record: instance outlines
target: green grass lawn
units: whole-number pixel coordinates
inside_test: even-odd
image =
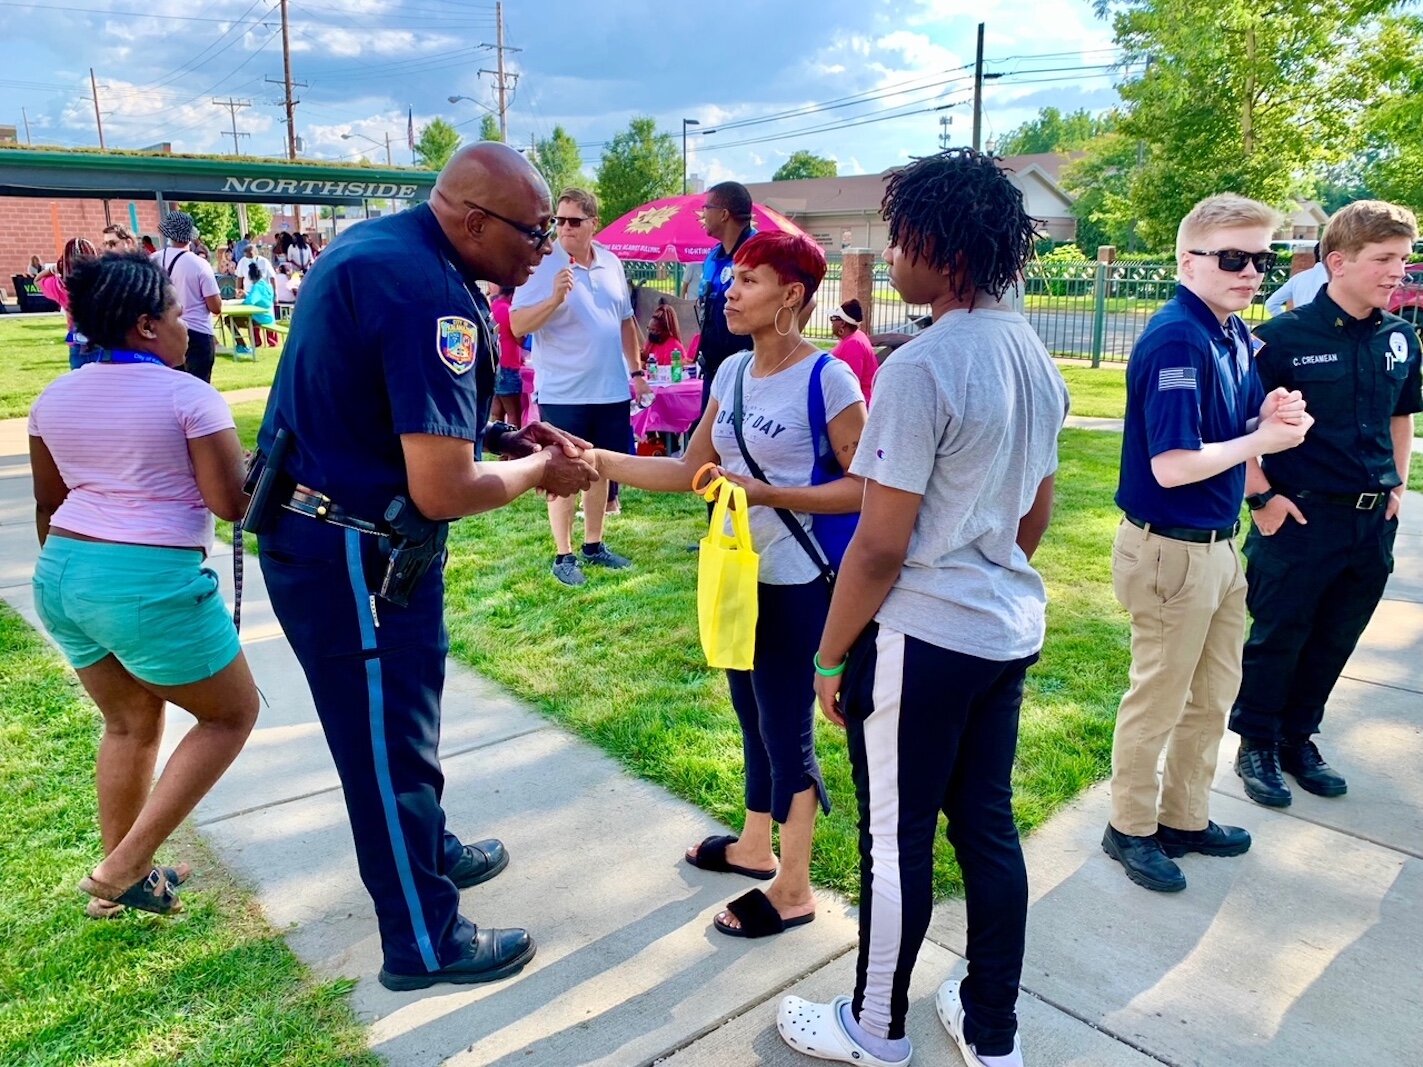
[[[315,982],[275,931],[267,926],[250,894],[223,872],[192,831],[185,828],[165,850],[166,860],[187,859],[196,871],[181,915],[168,919],[133,913],[106,922],[87,919],[76,884],[100,857],[93,778],[99,720],[96,711],[54,651],[7,606],[0,605],[0,823],[0,938],[0,1060],[11,1065],[162,1067],[169,1065],[377,1065],[347,1004],[348,982]]]
[[[63,316],[57,314],[39,317],[0,317],[0,418],[25,417],[31,404],[47,384],[69,369],[67,345],[64,340],[66,329]],[[258,361],[235,363],[231,357],[218,355],[213,374],[213,386],[224,391],[271,384],[277,361],[269,349],[262,349]]]

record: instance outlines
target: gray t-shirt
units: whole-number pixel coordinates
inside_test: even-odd
[[[992,661],[1015,660],[1038,652],[1044,639],[1046,590],[1015,541],[1019,521],[1031,507],[1041,481],[1057,468],[1057,438],[1068,409],[1067,386],[1027,319],[1000,303],[981,303],[972,310],[953,310],[898,350],[883,365],[876,380],[873,405],[851,472],[886,486],[923,496],[901,573],[876,617],[880,624],[940,647]]]
[[[810,486],[814,457],[808,404],[811,373],[819,357],[817,353],[765,378],[757,378],[748,367],[745,377],[743,404],[743,432],[748,450],[771,484],[787,487]],[[820,577],[820,569],[799,544],[773,508],[758,505],[750,510],[751,538],[760,557],[759,581],[775,585],[806,584]],[[712,383],[711,397],[718,409],[711,439],[723,467],[736,474],[751,476],[737,442],[733,423],[736,377],[749,353],[739,353],[725,360]],[[863,403],[863,394],[850,366],[832,357],[825,362],[820,379],[827,424],[853,403]],[[796,512],[804,528],[810,530],[810,515]]]

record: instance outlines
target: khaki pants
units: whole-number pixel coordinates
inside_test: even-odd
[[[1227,716],[1239,688],[1246,616],[1246,580],[1232,540],[1211,544],[1182,542],[1151,534],[1123,520],[1114,541],[1112,563],[1114,592],[1132,619],[1130,686],[1120,705],[1114,732],[1111,823],[1121,834],[1151,836],[1160,824],[1187,831],[1204,829],[1208,823],[1209,792]],[[1157,766],[1163,749],[1167,750],[1158,806]]]

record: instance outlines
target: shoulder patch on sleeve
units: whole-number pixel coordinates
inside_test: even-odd
[[[464,375],[475,366],[478,344],[478,328],[474,322],[461,316],[444,316],[437,319],[437,355],[441,362],[456,376]]]
[[[1164,391],[1176,389],[1197,390],[1197,376],[1195,367],[1174,367],[1161,369],[1158,374],[1157,391]]]

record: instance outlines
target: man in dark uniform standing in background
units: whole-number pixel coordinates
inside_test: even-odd
[[[1381,598],[1393,566],[1393,546],[1411,458],[1413,415],[1423,409],[1418,336],[1406,321],[1382,310],[1402,278],[1417,232],[1416,218],[1407,209],[1380,201],[1359,201],[1342,208],[1329,223],[1321,246],[1330,281],[1312,302],[1258,326],[1256,333],[1264,343],[1255,360],[1264,387],[1299,390],[1316,422],[1301,447],[1250,464],[1247,500],[1254,524],[1245,544],[1252,629],[1244,650],[1242,683],[1228,725],[1242,738],[1236,768],[1251,799],[1266,806],[1287,807],[1293,798],[1282,769],[1312,794],[1333,797],[1347,792],[1346,779],[1326,763],[1311,737],[1319,731],[1329,695]]]
[[[717,240],[705,259],[697,301],[698,322],[702,325],[697,355],[703,371],[702,410],[706,409],[713,379],[722,364],[730,355],[750,349],[748,338],[730,333],[725,317],[726,294],[731,286],[734,254],[756,231],[752,223],[753,202],[748,190],[741,183],[726,181],[707,189],[701,214],[703,227],[709,236]]]
[[[254,516],[261,529],[261,565],[276,613],[307,677],[343,787],[361,876],[375,904],[385,958],[379,980],[392,990],[488,981],[514,974],[534,956],[534,943],[525,930],[477,927],[459,914],[459,890],[496,876],[509,860],[496,839],[465,845],[445,827],[438,748],[441,695],[449,640],[443,619],[443,544],[448,520],[497,508],[535,487],[559,496],[586,489],[596,475],[580,457],[585,444],[539,423],[524,429],[485,423],[492,398],[498,344],[478,281],[522,285],[552,244],[550,192],[533,167],[502,143],[482,143],[455,154],[438,177],[430,202],[391,217],[361,223],[335,242],[312,270],[271,393],[258,445],[279,470],[273,505]],[[485,447],[511,461],[492,465],[474,461],[481,436]]]

